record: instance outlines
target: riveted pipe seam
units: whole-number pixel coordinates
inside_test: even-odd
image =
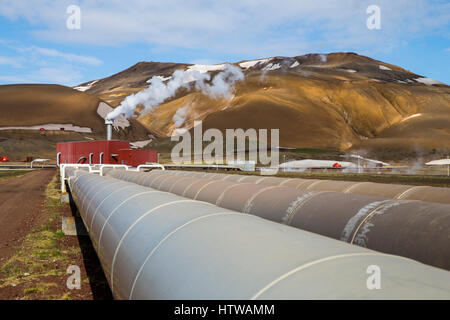
[[[160,191],[154,190],[150,191],[147,191],[134,194],[130,196],[123,201],[112,210],[106,218],[102,226],[99,236],[98,243],[101,244],[102,237],[104,229],[110,219],[119,208],[124,205],[129,201],[135,198],[143,195],[147,195],[153,193],[160,193]]]
[[[354,231],[358,228],[358,224],[365,219],[365,217],[378,208],[384,204],[393,201],[390,199],[386,199],[384,200],[378,200],[367,204],[358,210],[358,212],[349,219],[343,229],[341,235],[340,240],[347,242],[351,242],[354,234]]]
[[[348,254],[336,255],[316,260],[299,266],[290,271],[289,271],[282,275],[277,278],[268,284],[256,293],[250,300],[255,300],[263,294],[273,286],[300,271],[318,264],[333,260],[346,258],[350,257],[361,256],[368,256],[381,255],[377,253],[350,253]]]
[[[267,187],[262,189],[258,191],[249,198],[246,203],[243,210],[244,213],[249,213],[249,208],[254,199],[262,193],[268,190],[274,189],[276,187],[274,186],[269,186]]]
[[[309,185],[306,189],[307,190],[311,190],[309,189],[316,185],[321,183],[324,181],[319,181],[321,180],[317,181],[316,181]]]
[[[356,236],[363,225],[375,214],[380,210],[388,206],[393,205],[399,205],[407,202],[402,202],[395,200],[390,200],[392,201],[388,201],[380,205],[376,208],[370,212],[366,215],[355,229],[353,232],[352,239],[351,237],[350,243],[353,244]]]
[[[147,263],[154,253],[160,248],[163,243],[182,229],[193,223],[194,223],[200,220],[219,215],[227,214],[230,215],[234,215],[236,214],[241,215],[241,213],[229,212],[217,212],[219,213],[214,213],[203,216],[198,217],[191,220],[176,228],[170,232],[162,239],[161,239],[148,255],[146,257],[143,263],[139,269],[133,281],[132,287],[130,293],[129,299],[133,299],[133,294],[136,283],[144,268]]]
[[[204,189],[209,185],[215,183],[215,181],[213,180],[200,187],[200,188],[196,193],[194,197],[192,198],[196,200],[197,200],[197,198],[203,189]]]
[[[395,199],[402,199],[406,196],[408,196],[406,195],[414,190],[428,188],[425,186],[415,186],[413,187],[412,187],[406,190],[395,196]]]
[[[95,195],[96,195],[104,189],[101,187],[105,187],[109,185],[108,181],[103,181],[103,182],[96,184],[93,185],[95,186],[91,189],[98,191],[94,193],[90,190],[87,190],[86,193],[91,193],[94,195],[92,196],[94,199]],[[86,196],[84,199],[83,197],[82,208],[84,211],[88,211],[91,204],[91,201],[87,201],[86,203]],[[114,182],[117,184],[118,184],[118,182]]]
[[[220,206],[220,204],[223,200],[223,198],[226,193],[227,192],[235,187],[239,186],[239,183],[234,183],[236,184],[233,184],[229,186],[225,189],[223,191],[219,196],[216,202],[214,203],[219,206]]]
[[[285,220],[282,221],[286,221],[286,224],[290,225],[294,217],[299,211],[302,206],[310,200],[315,197],[325,192],[311,192],[310,194],[306,194],[300,199],[299,200],[288,213]]]
[[[96,200],[97,195],[100,195],[104,190],[108,188],[115,187],[115,186],[120,184],[120,181],[113,181],[115,182],[111,185],[112,184],[104,184],[102,187],[98,188],[96,192],[94,194],[93,192],[92,198],[89,202],[89,203],[85,210],[87,212],[89,212],[90,208],[91,208],[92,202],[95,198]]]
[[[146,216],[162,208],[175,204],[190,202],[196,202],[193,200],[176,200],[178,201],[173,201],[168,203],[162,204],[153,208],[146,212],[131,224],[122,236],[116,247],[111,265],[111,286],[113,289],[114,270],[115,262],[119,251],[123,242],[126,237],[138,223],[142,221]],[[152,250],[156,250],[157,246],[158,248],[160,243]],[[174,234],[173,230],[170,234]]]
[[[114,191],[104,198],[103,199],[97,207],[92,216],[91,220],[88,222],[89,226],[88,230],[92,229],[92,226],[97,214],[99,209],[103,203],[109,199],[110,197],[114,196],[115,193],[119,193],[124,191],[125,189],[133,187],[128,185],[129,186],[125,186]]]

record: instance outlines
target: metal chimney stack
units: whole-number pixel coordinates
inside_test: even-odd
[[[106,131],[106,139],[108,140],[112,140],[112,130],[113,120],[105,119]]]

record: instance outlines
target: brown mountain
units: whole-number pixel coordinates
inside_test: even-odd
[[[344,150],[355,149],[375,153],[379,156],[392,159],[419,153],[439,152],[444,154],[450,151],[450,87],[396,66],[353,53],[333,53],[325,55],[311,54],[294,57],[279,57],[236,63],[245,73],[245,80],[237,83],[234,98],[230,101],[212,99],[199,92],[183,90],[176,97],[162,104],[149,113],[140,116],[136,119],[150,130],[162,136],[170,136],[176,127],[173,118],[178,109],[185,107],[188,111],[182,127],[191,128],[195,120],[203,120],[203,128],[280,128],[280,146],[299,148],[319,148]],[[169,63],[142,62],[120,73],[93,83],[86,92],[97,95],[114,106],[118,105],[128,94],[142,90],[148,86],[147,80],[153,76],[160,76],[167,80],[175,69],[184,69],[190,65]]]
[[[23,84],[22,85],[6,85],[0,86],[0,111],[2,115],[0,119],[0,155],[7,155],[12,161],[21,160],[28,156],[51,158],[55,158],[55,142],[66,141],[101,139],[105,139],[104,115],[113,109],[95,95],[79,91],[68,87],[57,85]],[[134,119],[127,120],[119,119],[115,124],[114,137],[132,141],[149,140],[150,131],[144,126]]]

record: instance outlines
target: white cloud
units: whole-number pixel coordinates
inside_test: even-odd
[[[15,57],[5,56],[0,56],[0,66],[5,66],[0,77],[0,82],[5,83],[55,83],[72,86],[84,81],[82,74],[86,69],[86,67],[93,67],[101,65],[102,61],[94,57],[80,55],[59,51],[54,49],[35,46],[24,46],[18,41],[11,41],[0,39],[0,44],[13,53]],[[18,70],[10,70],[11,67],[16,68],[21,68]]]
[[[62,52],[55,49],[50,48],[46,48],[35,46],[23,46],[17,43],[11,44],[4,40],[0,40],[0,43],[4,44],[8,48],[18,53],[22,57],[18,58],[13,58],[17,61],[27,59],[27,60],[31,59],[36,62],[47,64],[43,59],[49,58],[53,58],[52,61],[60,60],[61,61],[84,65],[97,66],[101,65],[102,61],[95,57],[89,56],[79,55],[71,53]]]
[[[8,57],[4,56],[0,56],[0,65],[4,65],[11,66],[15,68],[19,68],[21,65],[20,60],[16,58]]]
[[[373,0],[282,0],[278,1],[266,0],[214,1],[156,0],[148,1],[144,0],[112,1],[93,0],[77,1],[81,9],[81,30],[68,30],[65,23],[67,18],[66,9],[74,0],[61,1],[39,0],[18,1],[14,0],[3,0],[0,10],[0,14],[10,19],[26,18],[34,27],[33,34],[41,39],[58,42],[109,45],[113,46],[131,43],[148,43],[158,47],[198,49],[226,54],[248,55],[250,58],[304,53],[311,51],[330,51],[355,47],[359,49],[382,50],[393,49],[405,40],[426,34],[447,32],[450,19],[450,3],[443,1],[417,0],[412,3],[410,0],[377,0],[377,4],[381,9],[381,30],[371,31],[366,28],[366,9],[368,5],[373,4]]]
[[[42,68],[36,69],[24,74],[18,75],[0,75],[0,82],[11,83],[44,83],[59,84],[63,85],[72,86],[82,80],[82,74],[79,69],[69,65],[62,65],[64,66]]]
[[[27,48],[26,47],[25,51],[30,51],[35,53],[35,54],[47,57],[60,58],[68,62],[78,63],[83,64],[94,66],[98,66],[102,64],[102,61],[94,57],[88,56],[78,55],[70,53],[66,53],[53,49],[44,48],[34,46]]]
[[[375,57],[379,53],[391,52],[422,36],[448,36],[450,17],[450,2],[429,0],[377,0],[375,4],[372,0],[242,0],[238,1],[226,0],[207,1],[203,0],[109,0],[29,0],[25,1],[11,0],[0,0],[0,19],[4,17],[13,21],[26,20],[30,32],[39,40],[72,46],[79,44],[91,46],[104,45],[114,47],[128,47],[133,50],[133,44],[147,44],[152,53],[171,52],[175,50],[187,50],[206,60],[190,61],[194,63],[207,64],[223,62],[208,59],[211,57],[226,57],[234,60],[263,58],[280,55],[291,56],[313,52],[353,51]],[[60,77],[58,70],[63,65],[72,63],[70,79],[76,79],[86,66],[99,66],[103,62],[95,57],[60,51],[42,46],[20,47],[19,57],[8,61],[8,54],[0,58],[0,65],[31,68],[22,78],[33,79],[38,75],[45,77],[38,81],[52,81]],[[366,8],[373,3],[381,8],[381,30],[368,30],[366,26]],[[78,4],[81,9],[81,30],[68,30],[66,26],[67,5]],[[71,83],[67,79],[62,83]],[[9,76],[2,73],[3,78]]]

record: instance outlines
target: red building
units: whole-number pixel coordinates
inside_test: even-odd
[[[120,164],[124,163],[124,164],[136,167],[141,164],[145,164],[147,162],[151,162],[155,163],[158,162],[158,152],[155,150],[139,150],[125,149],[121,149],[123,150],[119,150],[119,158]]]
[[[122,164],[134,166],[148,162],[158,162],[158,155],[156,150],[131,150],[129,142],[116,140],[101,140],[99,141],[93,141],[71,142],[57,143],[57,160],[58,164],[64,164],[69,163],[73,164],[77,163],[94,164]]]

